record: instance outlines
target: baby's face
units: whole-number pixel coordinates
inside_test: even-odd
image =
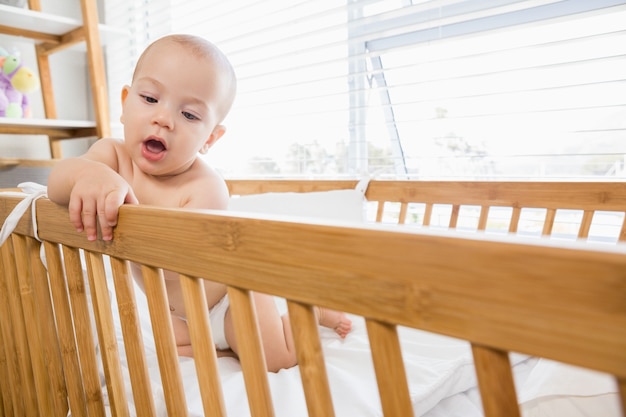
[[[133,159],[143,171],[151,175],[165,176],[178,174],[187,170],[196,158],[199,151],[219,138],[223,132],[218,124],[221,113],[220,106],[225,93],[219,82],[220,75],[210,59],[191,52],[186,46],[170,41],[166,41],[151,48],[139,64],[132,85],[123,92],[123,110],[121,119],[124,125],[126,145]]]

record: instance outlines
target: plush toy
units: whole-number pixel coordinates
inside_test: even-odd
[[[39,80],[34,71],[22,65],[20,58],[17,54],[10,54],[0,47],[0,117],[19,118],[31,117],[28,101],[26,94],[36,91],[39,87]]]

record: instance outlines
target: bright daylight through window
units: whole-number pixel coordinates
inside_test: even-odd
[[[132,40],[108,49],[110,96],[116,98],[122,85],[129,82],[131,69],[139,51],[156,38],[172,31],[203,35],[227,52],[239,76],[239,94],[231,114],[226,121],[228,132],[206,157],[227,176],[352,177],[366,173],[385,178],[547,179],[558,178],[624,179],[626,172],[626,1],[610,0],[507,0],[330,0],[286,2],[282,0],[188,1],[142,0],[107,1],[106,22],[131,28]],[[114,106],[113,120],[120,111]]]

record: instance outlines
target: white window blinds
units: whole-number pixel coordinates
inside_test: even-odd
[[[108,50],[111,97],[119,97],[120,86],[128,82],[136,55],[153,39],[171,31],[203,35],[227,53],[239,74],[239,93],[227,122],[228,132],[206,157],[227,176],[356,176],[366,172],[380,176],[430,178],[625,178],[626,145],[626,2],[614,0],[517,1],[405,0],[350,0],[286,1],[279,0],[107,1],[106,22],[130,27],[133,35],[126,44]]]

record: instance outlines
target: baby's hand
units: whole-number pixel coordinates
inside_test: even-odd
[[[111,240],[113,236],[113,229],[117,223],[119,207],[125,203],[137,204],[138,202],[130,186],[123,178],[116,174],[101,176],[96,175],[82,178],[76,182],[70,196],[68,207],[70,220],[78,232],[85,231],[89,241],[96,241],[98,222],[100,226],[102,239],[106,241]]]

